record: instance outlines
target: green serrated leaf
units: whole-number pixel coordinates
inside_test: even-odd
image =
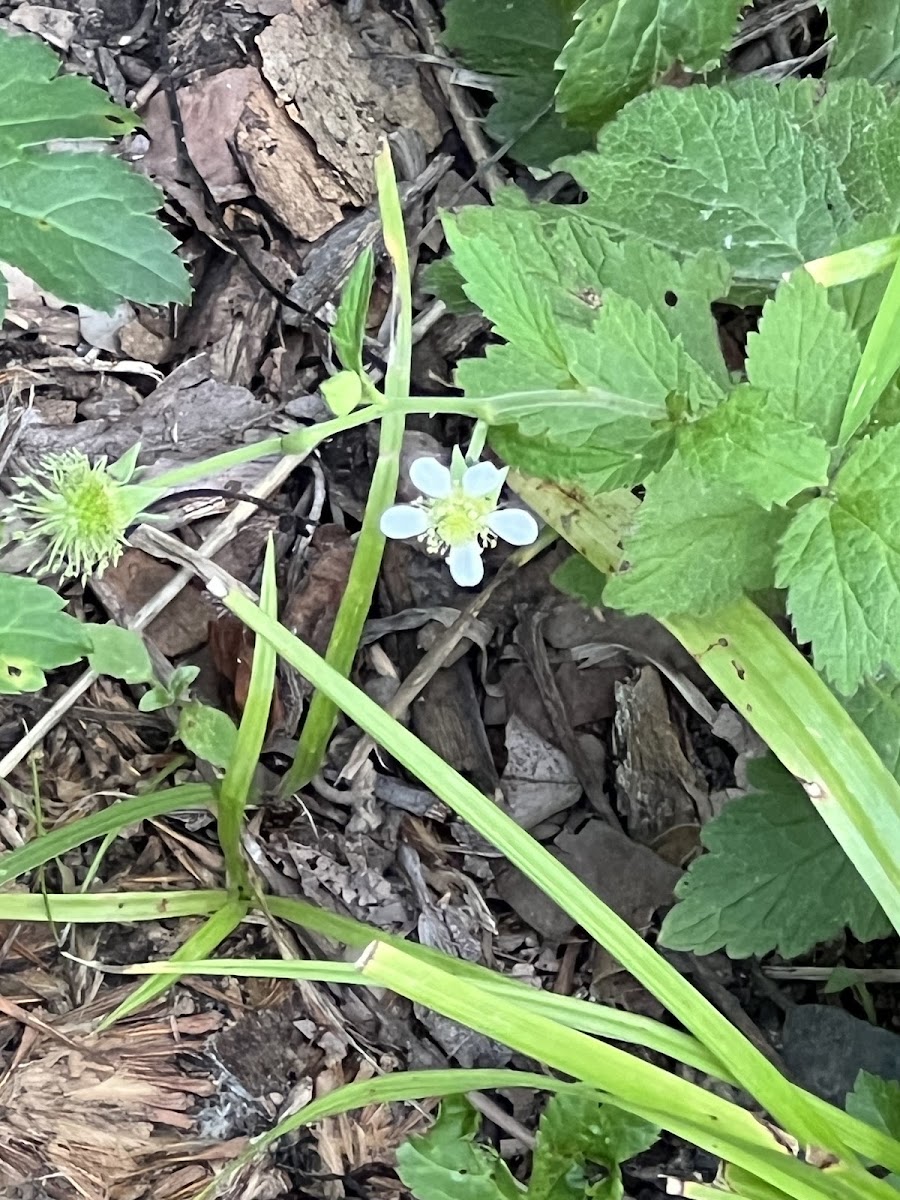
[[[517,161],[532,167],[545,169],[561,155],[577,153],[590,147],[594,141],[594,135],[586,130],[568,128],[555,106],[555,92],[559,76],[557,72],[546,72],[498,79],[496,86],[496,101],[487,115],[484,128],[492,139],[502,145],[510,144],[508,154]]]
[[[752,764],[749,773],[754,792],[728,803],[722,813],[704,826],[701,837],[707,853],[693,863],[676,888],[677,903],[664,920],[660,938],[667,947],[707,954],[723,948],[734,959],[776,951],[788,959],[838,935],[847,926],[863,941],[886,936],[891,925],[800,785],[772,757]],[[816,896],[816,904],[798,904],[797,897]]]
[[[746,591],[763,590],[773,583],[775,546],[787,519],[778,509],[768,513],[737,488],[724,484],[709,485],[694,478],[676,453],[647,484],[646,497],[638,511],[637,530],[624,539],[624,561],[619,573],[609,579],[604,594],[605,603],[630,613],[650,613],[658,618],[688,612],[700,615],[714,611]]]
[[[427,294],[435,296],[443,302],[448,312],[455,315],[464,315],[478,312],[475,306],[466,296],[463,286],[463,280],[451,257],[447,256],[433,261],[424,268],[421,274],[420,281],[423,291]]]
[[[828,496],[812,500],[797,513],[781,541],[777,567],[777,586],[788,588],[788,605],[799,641],[812,643],[814,663],[842,695],[851,695],[865,677],[877,675],[884,664],[900,672],[900,433],[900,426],[879,432],[859,443],[839,470]]]
[[[418,1200],[518,1200],[522,1192],[506,1165],[493,1148],[474,1140],[480,1126],[480,1116],[463,1096],[446,1098],[442,1103],[439,1117],[427,1134],[413,1137],[397,1149],[397,1172],[402,1182]]]
[[[233,753],[237,735],[237,729],[232,720],[220,710],[196,701],[191,701],[183,706],[180,712],[176,735],[193,754],[217,767],[226,768]]]
[[[832,306],[827,290],[816,283],[806,271],[799,270],[780,286],[764,308],[758,331],[748,335],[746,373],[750,382],[779,402],[784,413],[818,431],[831,447],[836,444],[841,422],[861,355],[859,342],[846,315]]]
[[[827,0],[830,31],[837,41],[829,57],[827,76],[833,79],[857,76],[875,83],[894,83],[900,81],[900,13],[895,0]]]
[[[863,1121],[893,1138],[900,1139],[900,1083],[880,1077],[860,1069],[852,1091],[846,1095],[846,1109],[849,1114]]]
[[[836,165],[854,214],[860,217],[875,213],[891,217],[890,230],[895,231],[900,207],[897,189],[900,148],[900,105],[887,89],[875,86],[863,79],[831,82],[813,111],[815,132],[826,148],[828,157]]]
[[[150,657],[142,637],[136,632],[111,623],[88,626],[91,648],[88,658],[91,668],[99,674],[122,680],[130,684],[136,684],[153,679],[154,671]]]
[[[44,42],[26,35],[14,36],[0,29],[0,136],[19,146],[37,145],[53,139],[111,138],[124,135],[137,127],[139,122],[135,114],[112,103],[109,97],[84,76],[59,74],[60,61]]]
[[[54,591],[29,578],[0,573],[0,694],[17,694],[41,690],[46,684],[45,671],[76,662],[89,651],[91,643],[85,626],[63,611],[66,603]]]
[[[589,1089],[574,1088],[549,1098],[539,1125],[527,1200],[583,1200],[587,1197],[618,1200],[623,1193],[619,1164],[650,1148],[659,1138],[659,1129],[651,1124],[600,1101],[597,1094]],[[591,1164],[603,1169],[604,1177],[592,1182]]]
[[[632,101],[604,131],[598,151],[567,159],[561,163],[590,193],[581,214],[616,234],[641,236],[660,248],[681,255],[708,250],[725,255],[738,283],[755,286],[771,284],[807,260],[832,252],[839,232],[849,226],[853,217],[835,165],[829,162],[817,137],[792,112],[790,84],[733,91],[723,88],[662,89]]]
[[[863,732],[884,763],[895,777],[900,779],[900,679],[889,674],[876,679],[865,681],[853,696],[844,698],[842,702],[850,715]]]
[[[598,129],[625,103],[658,81],[661,75],[677,63],[691,71],[703,72],[716,65],[733,37],[744,0],[587,0],[578,12],[579,24],[557,62],[563,70],[556,103],[572,124]]]
[[[122,297],[150,304],[189,299],[190,289],[187,272],[173,252],[177,242],[153,216],[162,199],[156,188],[116,159],[92,153],[48,153],[42,150],[17,149],[11,142],[0,142],[0,255],[61,299],[109,311]]]
[[[374,273],[374,257],[371,248],[367,247],[357,259],[342,293],[331,335],[340,361],[344,368],[360,377],[364,372],[362,353]]]
[[[496,87],[498,101],[489,112],[486,127],[491,137],[502,143],[515,139],[511,156],[530,165],[545,167],[558,155],[585,146],[585,133],[567,130],[552,104],[559,74],[555,67],[556,57],[573,31],[573,16],[580,0],[517,0],[514,13],[506,0],[449,0],[443,11],[445,23],[443,43],[471,68],[498,76]]]
[[[783,412],[768,394],[747,386],[736,388],[726,401],[694,422],[678,427],[677,438],[681,460],[695,478],[709,484],[734,485],[768,510],[774,505],[784,505],[805,489],[823,486],[828,483],[829,447],[804,424]]]

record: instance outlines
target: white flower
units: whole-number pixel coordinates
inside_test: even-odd
[[[392,506],[383,513],[380,527],[385,536],[400,539],[417,537],[431,553],[446,553],[449,570],[456,583],[464,587],[476,586],[483,578],[482,552],[501,539],[517,546],[533,543],[539,534],[535,518],[525,510],[497,507],[508,469],[499,469],[486,460],[467,467],[460,451],[455,448],[450,470],[434,458],[418,458],[410,465],[410,481],[423,495],[412,503]]]

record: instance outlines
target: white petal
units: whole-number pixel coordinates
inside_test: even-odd
[[[449,495],[451,491],[451,475],[449,469],[436,459],[428,457],[424,457],[414,460],[411,464],[409,470],[409,478],[415,488],[425,495],[434,498],[443,498]]]
[[[537,539],[539,533],[537,522],[531,514],[521,509],[510,508],[497,510],[487,516],[487,523],[492,532],[505,541],[516,546],[529,545]]]
[[[447,557],[448,566],[452,577],[457,584],[462,587],[475,587],[483,580],[484,570],[481,555],[482,551],[476,540],[451,547]]]
[[[429,528],[430,523],[428,515],[424,509],[409,505],[396,505],[387,509],[382,515],[380,523],[381,532],[389,538],[404,539],[421,535]]]
[[[484,461],[467,468],[463,476],[462,483],[463,492],[472,496],[484,496],[495,492],[498,496],[507,474],[509,468],[498,469],[492,462]]]

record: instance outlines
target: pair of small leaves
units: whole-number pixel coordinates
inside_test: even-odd
[[[480,1127],[480,1116],[464,1097],[451,1097],[443,1102],[438,1119],[427,1134],[411,1138],[397,1151],[398,1175],[417,1200],[523,1200],[587,1200],[621,1200],[623,1189],[619,1164],[651,1147],[660,1135],[657,1127],[600,1101],[593,1090],[573,1086],[550,1097],[540,1121],[529,1184],[524,1192],[496,1151],[475,1139]]]
[[[47,151],[45,144],[55,139],[106,139],[132,131],[137,123],[132,113],[115,105],[85,77],[59,75],[59,61],[46,45],[28,36],[12,36],[0,30],[0,259],[18,267],[45,289],[64,300],[109,310],[123,297],[150,304],[189,299],[190,287],[186,270],[174,253],[176,243],[154,216],[162,197],[151,183],[108,154]],[[5,302],[5,286],[0,297],[0,312]]]

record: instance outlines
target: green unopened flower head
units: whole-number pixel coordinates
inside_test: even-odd
[[[41,543],[41,549],[28,569],[41,574],[60,574],[64,577],[80,577],[83,581],[117,561],[125,547],[125,533],[147,506],[161,494],[161,489],[129,483],[134,473],[139,447],[135,446],[115,463],[108,465],[105,455],[92,462],[82,451],[74,450],[46,456],[33,476],[20,477],[15,480],[21,491],[11,499],[15,512],[27,525],[15,535],[23,541]]]

